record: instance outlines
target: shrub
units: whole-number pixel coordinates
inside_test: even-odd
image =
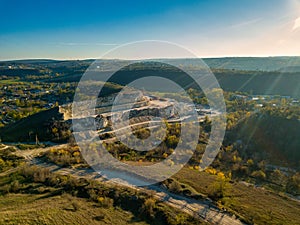
[[[40,183],[38,182],[42,183],[46,181],[50,176],[50,172],[49,169],[45,168],[41,168],[37,166],[32,166],[26,165],[22,167],[21,168],[19,171],[20,174],[24,176],[24,177],[29,179],[35,182]]]
[[[252,177],[262,180],[265,180],[266,178],[266,174],[261,170],[257,170],[259,171],[255,171],[252,173],[251,174]]]
[[[217,201],[227,196],[231,191],[231,186],[226,178],[220,175],[219,174],[216,180],[216,181],[209,186],[208,195],[211,198]]]
[[[113,207],[113,203],[114,203],[113,199],[106,197],[98,197],[97,200],[99,204],[103,207],[108,208]]]
[[[6,194],[10,193],[11,186],[9,184],[5,184],[7,185],[3,185],[1,188],[0,186],[0,190],[1,194]]]
[[[168,188],[171,192],[178,193],[182,192],[182,188],[180,184],[180,183],[175,180],[171,180],[173,181],[169,184]]]
[[[75,211],[79,210],[80,206],[80,204],[78,202],[74,201],[73,200],[71,204],[74,210]]]
[[[146,199],[142,207],[142,212],[148,216],[151,216],[149,217],[154,218],[155,214],[154,211],[156,204],[156,200],[153,198],[149,198],[147,199]]]
[[[43,154],[47,161],[49,161],[61,166],[65,167],[69,167],[73,165],[79,164],[83,164],[86,165],[86,164],[80,153],[78,146],[70,146],[69,148],[57,149],[52,149],[49,151]]]
[[[21,186],[18,180],[14,180],[10,185],[10,192],[16,193],[20,190]]]

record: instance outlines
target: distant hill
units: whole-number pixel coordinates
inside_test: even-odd
[[[284,68],[294,67],[294,70],[290,72],[300,72],[300,56],[294,56],[292,57],[236,57],[214,58],[203,58],[203,61],[212,69],[238,70],[243,71],[284,71]],[[204,65],[199,65],[199,59],[191,58],[185,58],[181,59],[164,59],[163,61],[167,63],[170,62],[170,63],[175,62],[187,68],[194,69],[199,69]],[[159,58],[157,61],[161,61]]]
[[[298,67],[296,72],[300,72],[300,57],[230,57],[226,58],[209,58],[203,59],[207,65],[211,68],[220,69],[229,69],[253,71],[279,71],[287,67]]]
[[[277,95],[290,96],[300,98],[300,88],[299,84],[300,78],[300,73],[265,72],[259,71],[244,71],[217,69],[219,70],[212,70],[223,90],[235,92],[235,91],[246,92],[259,95]],[[136,67],[132,66],[124,69],[117,72],[110,78],[110,82],[125,85],[144,76],[158,76],[173,80],[182,87],[191,88],[197,88],[197,86],[193,80],[185,73],[180,69],[173,67],[162,67],[158,66],[146,67],[140,67],[138,64]],[[153,90],[159,85],[155,84],[148,84]]]
[[[226,91],[237,91],[246,92],[254,94],[281,95],[290,96],[300,98],[300,89],[299,85],[300,77],[300,57],[229,57],[227,58],[209,58],[203,59],[206,64],[210,66],[221,86]],[[17,76],[26,79],[26,75],[34,75],[43,74],[45,70],[53,75],[49,78],[41,79],[42,82],[78,82],[86,70],[93,61],[93,59],[85,60],[42,60],[23,60],[4,62],[0,62],[0,75]],[[196,85],[179,69],[170,69],[166,66],[161,67],[156,65],[148,68],[138,65],[132,61],[134,66],[127,67],[117,72],[110,81],[114,83],[124,85],[142,76],[151,75],[161,76],[168,79],[171,78],[176,81],[184,87],[193,87]],[[105,73],[111,71],[124,65],[124,60],[99,60],[101,67],[101,71],[95,70],[95,76],[97,80],[101,80],[101,73]],[[198,59],[187,58],[185,59],[168,59],[167,62],[175,62],[187,70],[201,70],[204,65],[197,65]],[[7,66],[11,63],[26,64],[28,68],[8,69]],[[54,75],[59,73],[59,76]],[[158,62],[162,60],[157,59]]]
[[[203,60],[210,68],[217,69],[221,69],[251,71],[284,71],[284,68],[292,67],[297,70],[296,72],[300,72],[300,56],[284,56],[280,57],[235,57],[213,58],[203,58]],[[82,64],[88,65],[95,61],[95,59],[77,60],[63,60],[41,59],[26,59],[24,60],[0,61],[0,66],[13,63],[18,64],[27,64],[51,66],[72,66]],[[198,66],[198,59],[187,58],[177,59],[165,59],[164,62],[176,62],[184,66]],[[104,60],[100,59],[99,62],[101,62],[107,66],[106,69],[113,69],[113,65],[121,63],[125,60],[118,60],[114,59],[110,60]],[[153,59],[156,61],[162,61],[159,59]]]
[[[46,59],[22,59],[18,60],[14,60],[4,61],[0,61],[0,65],[3,64],[34,64],[41,65],[54,64],[65,63],[82,62],[90,62],[90,63],[94,61],[94,59],[80,60],[64,60]]]
[[[24,77],[28,75],[39,75],[40,73],[41,72],[37,69],[1,69],[0,67],[0,75],[8,76],[12,76],[14,77],[16,76],[20,77]]]
[[[235,92],[235,91],[246,92],[258,95],[280,95],[300,98],[300,86],[298,85],[300,80],[300,73],[276,72],[248,71],[228,70],[212,70],[223,90]],[[190,88],[198,88],[191,78],[182,71],[176,68],[162,68],[158,67],[148,68],[140,68],[125,68],[115,73],[108,81],[120,85],[125,85],[142,77],[151,76],[158,76],[170,79],[177,83],[182,87]],[[78,74],[67,75],[49,79],[46,82],[78,82],[82,75],[77,73]],[[95,72],[93,79],[97,80],[101,80],[101,74],[106,74],[106,72]],[[153,83],[148,85],[152,91],[157,88],[157,84]],[[165,88],[165,91],[172,91]]]
[[[284,67],[279,70],[281,72],[288,72],[289,73],[300,72],[300,66],[286,66],[288,67]]]
[[[39,64],[50,63],[59,62],[60,60],[44,59],[19,59],[21,60],[16,60],[4,61],[0,61],[0,64],[12,64],[10,63],[19,64]]]
[[[226,91],[235,91],[246,92],[258,95],[276,95],[289,96],[293,97],[300,98],[300,88],[299,84],[300,80],[300,73],[292,73],[270,72],[232,71],[218,71],[214,72],[214,73],[222,88]]]

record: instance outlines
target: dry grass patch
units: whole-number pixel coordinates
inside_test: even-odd
[[[133,213],[119,209],[98,207],[98,205],[85,199],[79,198],[66,194],[50,197],[46,195],[16,194],[9,194],[4,196],[0,196],[0,224],[71,224],[69,225],[78,224],[88,224],[86,225],[95,224],[119,224],[146,225],[147,223],[143,221],[135,221]]]

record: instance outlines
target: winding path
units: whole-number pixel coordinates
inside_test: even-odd
[[[122,185],[132,188],[138,191],[145,192],[151,192],[154,198],[155,198],[174,208],[178,209],[184,212],[197,218],[201,218],[206,221],[212,224],[229,225],[240,225],[245,223],[242,222],[233,215],[232,215],[215,207],[207,201],[203,201],[197,200],[180,195],[171,193],[166,189],[158,185],[153,185],[146,187],[138,187],[125,183],[120,184],[118,181],[118,185]],[[92,179],[103,182],[112,182],[107,180],[92,169],[90,168],[82,168],[78,169],[72,168],[63,168],[57,165],[50,163],[44,161],[35,157],[40,154],[54,148],[57,149],[68,147],[67,143],[62,145],[52,146],[51,147],[34,149],[32,150],[16,150],[15,154],[24,157],[26,161],[33,165],[37,165],[41,167],[46,168],[53,172],[65,175],[69,174],[75,177],[80,178]],[[17,168],[15,168],[10,171],[5,172],[7,173],[12,172]],[[140,179],[138,178],[132,178],[135,179]]]

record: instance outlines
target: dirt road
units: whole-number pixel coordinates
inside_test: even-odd
[[[230,214],[215,207],[207,201],[203,201],[197,200],[180,195],[171,193],[164,188],[158,185],[153,185],[145,187],[139,187],[133,186],[125,182],[120,184],[118,181],[118,185],[122,185],[144,192],[151,192],[155,198],[162,201],[172,207],[178,209],[195,217],[200,218],[212,224],[236,225],[245,224]],[[24,157],[30,164],[37,165],[41,167],[46,168],[53,172],[61,174],[66,175],[68,174],[78,178],[94,179],[101,182],[111,182],[100,175],[91,168],[82,168],[78,169],[72,168],[63,168],[57,165],[51,163],[45,162],[40,159],[35,157],[40,154],[54,148],[56,149],[68,147],[64,144],[45,148],[41,148],[30,150],[16,150],[15,154]],[[139,178],[133,177],[133,179],[141,179]]]

